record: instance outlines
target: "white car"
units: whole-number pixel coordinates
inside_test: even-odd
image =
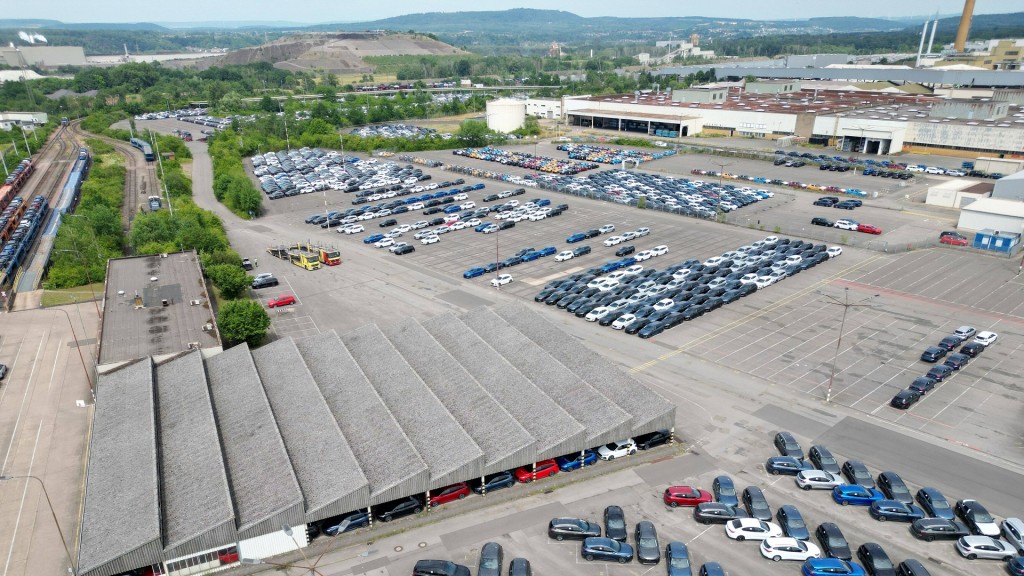
[[[978,333],[973,342],[980,344],[987,347],[995,342],[998,338],[998,334],[990,331],[983,331]]]
[[[856,231],[859,225],[857,221],[846,219],[841,219],[834,222],[834,227],[839,229]]]
[[[774,283],[775,279],[769,276],[758,276],[755,282],[757,289],[762,289],[768,287]]]
[[[666,298],[661,300],[654,304],[654,311],[660,311],[665,310],[672,307],[675,304],[673,300],[668,298]]]
[[[603,244],[608,247],[616,245],[621,243],[624,239],[620,236],[611,236],[604,241]]]
[[[624,232],[621,236],[625,242],[637,238],[637,234],[636,233],[632,231],[627,231],[629,232]]]
[[[432,231],[437,235],[449,233],[451,229],[447,226],[441,226],[437,228]]]
[[[424,228],[425,228],[430,224],[426,221],[415,221],[411,226],[412,229],[416,229],[418,230]]]
[[[677,270],[672,273],[672,278],[676,280],[685,280],[692,271],[688,268],[682,268]]]
[[[717,267],[727,259],[721,256],[717,256],[708,259],[702,263],[706,267]]]
[[[631,437],[621,441],[612,442],[603,446],[598,449],[598,455],[601,460],[610,460],[634,454],[638,449],[635,442]]]
[[[626,314],[621,316],[612,323],[612,328],[616,330],[621,330],[625,328],[635,321],[637,317],[633,314]]]
[[[449,227],[453,230],[461,230],[467,227],[467,223],[464,221],[457,221],[452,223]]]
[[[708,287],[713,290],[720,287],[725,285],[728,281],[722,277],[717,277],[708,282]]]
[[[560,262],[572,259],[574,256],[574,252],[567,250],[559,253],[554,258],[556,262]]]
[[[646,236],[650,233],[650,229],[646,227],[641,227],[636,230],[635,233],[637,237],[641,237]]]
[[[399,226],[395,229],[402,233],[408,232],[412,230],[412,226],[408,224],[404,224]]]
[[[439,242],[439,237],[435,235],[428,235],[421,238],[421,243],[425,245]]]
[[[461,210],[465,210],[474,209],[476,206],[475,202],[471,201],[467,201],[460,205]]]
[[[408,243],[404,242],[395,242],[388,248],[390,252],[394,253],[394,252],[400,248],[408,245]]]
[[[339,233],[349,234],[353,234],[360,233],[365,231],[365,227],[361,225],[357,224],[353,224],[338,230]]]
[[[408,205],[408,207],[410,211],[418,210],[422,210],[426,207],[425,206],[423,202],[415,202],[413,203]]]
[[[597,285],[597,289],[601,292],[606,292],[611,290],[615,288],[619,285],[619,281],[615,279],[611,278],[606,278]]]
[[[741,284],[756,284],[756,282],[758,277],[756,273],[750,273],[743,275],[740,279]]]
[[[527,218],[531,221],[539,221],[545,219],[546,219],[547,215],[546,213],[540,212],[536,212],[532,214]]]
[[[515,207],[519,205],[519,201],[515,199],[513,199],[508,201],[505,205]]]
[[[599,320],[611,312],[611,308],[605,306],[601,306],[592,310],[585,315],[585,320],[589,322],[595,322]]]
[[[834,487],[844,483],[843,479],[837,475],[821,470],[801,470],[794,479],[797,486],[804,490],[821,489],[832,490]]]
[[[626,275],[630,276],[634,276],[640,274],[644,269],[642,265],[632,265],[621,271]]]
[[[374,244],[375,247],[380,248],[388,247],[394,245],[395,241],[391,238],[385,238],[380,240]]]
[[[1008,561],[1017,555],[1017,551],[1009,544],[996,538],[982,535],[972,535],[959,538],[955,546],[960,555],[970,560],[981,558]]]
[[[778,525],[753,518],[739,518],[727,522],[725,526],[726,535],[730,538],[740,541],[749,540],[762,540],[772,537],[779,537],[783,536],[783,531]]]
[[[615,228],[615,226],[610,224],[607,224],[602,226],[598,229],[601,234],[610,233],[610,232],[614,232]]]
[[[924,173],[931,174],[940,175],[945,173],[944,169],[937,167],[933,167],[929,166],[924,169]]]
[[[477,218],[472,218],[470,219],[465,221],[466,226],[469,227],[474,227],[478,226],[482,224],[481,220]]]
[[[668,245],[660,245],[655,247],[650,250],[653,256],[660,256],[668,253]]]
[[[778,237],[772,236],[768,236],[761,241],[765,244],[770,244],[774,245],[778,243],[779,239]]]
[[[653,253],[649,250],[645,250],[635,254],[634,257],[638,262],[647,260],[653,257]]]
[[[510,283],[513,281],[513,277],[509,274],[502,274],[495,278],[490,280],[490,285],[493,287],[499,287]]]
[[[838,246],[830,246],[826,251],[830,259],[838,256],[842,254],[842,248]]]
[[[810,558],[820,558],[821,552],[817,545],[810,542],[804,541],[789,537],[770,537],[763,540],[760,546],[761,554],[766,558],[776,561],[789,560],[804,561]]]
[[[396,229],[385,234],[385,237],[394,239],[395,238],[401,237],[403,233]]]
[[[453,199],[455,201],[461,201],[466,200],[468,199],[468,195],[464,193],[454,194]]]
[[[619,270],[609,274],[604,278],[618,281],[622,279],[628,275],[624,270]]]

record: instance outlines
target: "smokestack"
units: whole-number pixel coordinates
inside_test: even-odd
[[[964,51],[966,43],[975,4],[975,0],[965,0],[963,11],[961,17],[955,38],[954,47],[956,52],[961,53]]]
[[[921,59],[924,48],[924,44],[928,29],[928,24],[927,20],[924,24],[922,32],[920,41],[919,48],[917,55],[916,67],[920,67],[921,63]]]
[[[938,19],[933,21],[932,31],[930,35],[928,51],[928,54],[933,54],[934,36],[935,36],[938,23]]]

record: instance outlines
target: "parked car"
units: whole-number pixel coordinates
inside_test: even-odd
[[[351,512],[340,516],[325,519],[320,524],[322,533],[331,537],[360,528],[365,527],[369,525],[369,514],[364,510]]]
[[[839,504],[844,506],[849,505],[870,506],[874,501],[882,500],[886,497],[880,491],[874,488],[868,488],[860,485],[844,484],[834,488],[832,492],[833,500]]]
[[[820,557],[821,551],[815,544],[794,538],[790,537],[770,537],[761,541],[760,549],[762,556],[777,562],[784,560],[789,560],[806,561],[807,559]]]
[[[805,561],[801,567],[801,572],[802,576],[865,576],[865,571],[859,564],[845,560],[834,558],[813,558]]]
[[[294,295],[290,294],[285,294],[277,297],[269,299],[267,303],[268,308],[274,308],[284,306],[297,304],[297,300]]]
[[[948,352],[947,348],[936,346],[930,346],[922,354],[920,358],[922,361],[934,363],[940,359],[945,357]]]
[[[970,499],[964,499],[956,502],[954,509],[955,513],[966,523],[971,530],[973,534],[993,537],[998,538],[1001,533],[1000,528],[985,507],[981,505],[978,501]]]
[[[726,535],[730,538],[738,541],[751,540],[763,540],[770,537],[779,537],[783,535],[781,528],[774,524],[753,518],[739,518],[728,522],[725,526]]]
[[[923,487],[917,493],[915,498],[925,512],[932,517],[949,520],[953,520],[955,516],[953,509],[944,496],[938,489],[930,487]]]
[[[680,506],[688,506],[692,507],[702,503],[711,502],[713,496],[710,492],[689,486],[670,486],[664,491],[663,498],[665,504],[672,508]]]
[[[779,452],[783,456],[791,456],[803,461],[804,455],[803,450],[792,434],[786,431],[779,431],[774,438],[774,443]]]
[[[642,564],[659,564],[661,557],[660,544],[659,544],[655,527],[653,523],[647,520],[643,520],[637,523],[634,533],[634,541],[636,548],[636,557],[638,562]]]
[[[910,532],[917,538],[930,542],[937,539],[950,539],[954,540],[971,534],[970,529],[961,522],[957,521],[938,518],[925,518],[913,521],[910,528]]]
[[[486,476],[481,484],[480,480],[476,480],[470,483],[471,488],[475,493],[480,494],[485,492],[490,492],[515,485],[516,481],[515,477],[511,471],[503,471]]]
[[[925,512],[915,505],[907,504],[893,500],[880,500],[872,503],[869,509],[869,514],[875,519],[879,521],[890,521],[911,522],[925,517]]]
[[[973,342],[981,345],[987,348],[987,347],[995,342],[998,338],[998,334],[994,332],[988,331],[980,331],[976,336]]]
[[[816,537],[821,546],[823,552],[828,556],[844,560],[848,560],[852,559],[852,552],[844,535],[838,525],[830,522],[826,522],[819,525],[815,532]]]
[[[797,486],[804,490],[821,489],[831,490],[835,487],[843,483],[843,479],[839,475],[820,470],[802,470],[796,475],[795,482]]]
[[[531,466],[525,466],[521,467],[515,471],[516,480],[522,483],[529,483],[536,479],[542,479],[555,474],[559,473],[559,467],[554,459],[549,459],[538,462]]]
[[[734,483],[730,477],[726,475],[720,475],[715,478],[712,484],[712,490],[715,500],[720,503],[738,507],[739,503]]]
[[[749,486],[742,492],[742,500],[746,510],[752,518],[765,521],[772,520],[772,513],[769,505],[761,489],[755,486]]]
[[[779,525],[786,536],[800,540],[808,540],[810,535],[805,522],[798,509],[794,505],[786,504],[778,508],[776,516]]]
[[[963,537],[957,540],[956,547],[957,551],[964,557],[970,560],[979,559],[977,558],[1001,560],[1007,563],[1017,555],[1017,551],[1009,544],[993,537],[985,536],[973,535]]]
[[[692,570],[687,546],[683,542],[674,541],[665,546],[665,556],[667,572],[667,576],[692,576]]]
[[[409,496],[409,497],[383,504],[376,507],[375,516],[378,521],[385,522],[412,514],[419,514],[423,509],[423,503],[417,496]]]
[[[667,443],[672,436],[670,431],[665,429],[637,436],[634,440],[638,449],[645,450]]]
[[[878,543],[868,542],[858,547],[857,556],[867,573],[873,576],[895,576],[895,567],[885,551]]]
[[[824,445],[813,445],[808,453],[808,458],[816,469],[825,471],[837,475],[840,473],[840,466],[829,450]]]
[[[432,493],[429,502],[430,507],[435,507],[441,504],[463,499],[470,494],[470,488],[465,482],[461,482],[441,489],[434,493]]]
[[[415,565],[412,574],[414,576],[470,576],[470,571],[466,566],[443,560],[418,560]]]
[[[888,499],[894,500],[906,504],[913,504],[914,499],[909,489],[902,479],[897,473],[890,471],[884,471],[877,476],[877,483],[880,489]]]
[[[627,536],[627,527],[623,509],[618,506],[613,505],[605,507],[604,514],[605,537],[625,543]]]
[[[712,524],[723,524],[738,518],[745,518],[749,517],[747,513],[737,506],[732,506],[718,502],[704,502],[696,505],[693,514],[695,521],[705,525]]]
[[[904,410],[908,409],[921,398],[921,393],[914,389],[909,388],[899,391],[890,401],[890,406],[895,408]]]
[[[635,442],[631,437],[621,441],[612,442],[603,446],[598,449],[598,454],[601,460],[610,460],[634,454],[638,449]]]
[[[612,561],[622,563],[627,563],[632,561],[633,555],[633,550],[631,546],[622,542],[608,538],[591,537],[584,540],[581,547],[581,556],[588,561],[601,560]]]
[[[598,455],[593,451],[588,449],[582,453],[575,453],[558,457],[556,461],[560,469],[564,472],[569,472],[586,466],[590,466],[594,464],[598,461]]]
[[[560,541],[568,539],[575,540],[582,540],[592,537],[600,537],[602,533],[600,525],[594,522],[578,518],[562,517],[552,519],[549,523],[548,534],[550,538]]]

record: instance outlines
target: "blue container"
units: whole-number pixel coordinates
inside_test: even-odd
[[[669,133],[669,137],[673,138],[677,138],[679,134],[678,135],[678,131],[670,131]]]

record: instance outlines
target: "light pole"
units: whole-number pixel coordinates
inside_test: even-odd
[[[723,184],[723,174],[725,168],[732,165],[732,163],[716,162],[711,162],[720,168],[718,175],[719,175],[719,187],[722,188]]]
[[[72,557],[67,542],[64,537],[63,532],[60,527],[56,514],[44,483],[41,479],[33,475],[15,475],[9,476],[5,475],[0,477],[0,481],[7,481],[17,479],[32,479],[39,482],[56,527],[63,546],[69,563],[68,572],[73,576],[77,575]]]
[[[83,369],[88,382],[93,399],[95,400],[95,388],[81,350],[81,346],[78,339],[72,322],[70,316],[67,311],[60,307],[56,307],[52,310],[60,311],[67,317],[75,342],[76,348],[78,351]]]
[[[288,131],[286,114],[284,113],[282,102],[278,100],[279,107],[282,117],[284,123],[284,127],[286,136],[286,145],[289,152],[290,152],[290,139]]]
[[[845,322],[848,312],[851,307],[870,307],[870,304],[864,303],[880,295],[878,293],[854,303],[849,303],[849,288],[844,288],[844,299],[842,300],[818,290],[818,294],[826,297],[832,300],[831,304],[842,306],[844,307],[840,328],[839,335],[832,363],[831,370],[826,397],[826,403],[830,402],[831,398],[837,362],[838,355],[845,326]]]

